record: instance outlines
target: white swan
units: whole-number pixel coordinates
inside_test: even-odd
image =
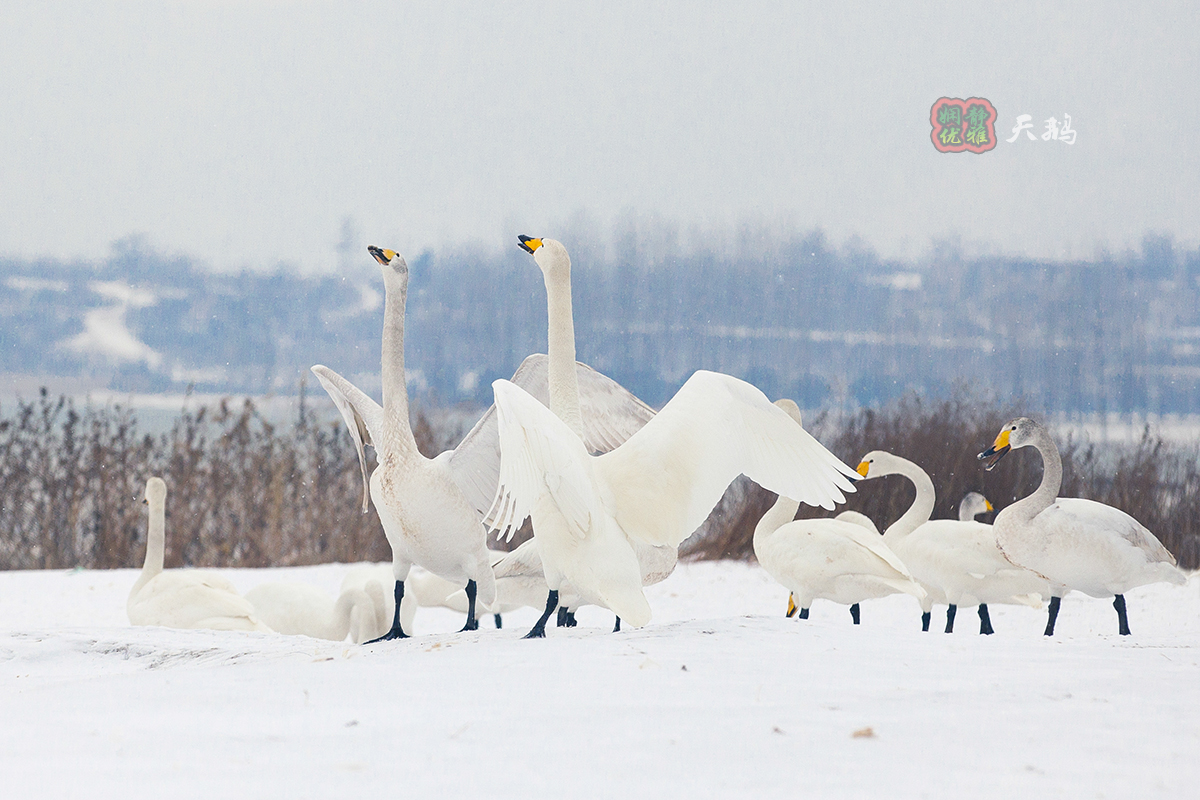
[[[543,272],[552,316],[549,334],[550,410],[508,380],[494,382],[501,448],[501,481],[490,519],[495,530],[510,533],[527,517],[531,517],[548,586],[547,608],[528,636],[545,636],[545,623],[557,606],[559,588],[568,581],[584,602],[605,606],[637,628],[649,622],[651,611],[642,590],[642,569],[631,541],[674,549],[702,523],[734,478],[743,473],[772,490],[831,510],[853,487],[848,477],[852,472],[753,386],[730,376],[701,371],[694,374],[665,407],[622,445],[608,453],[593,457],[580,438],[582,419],[574,376],[574,335],[570,301],[570,259],[559,241],[520,238]]]
[[[128,597],[127,612],[131,624],[138,626],[160,626],[173,628],[254,631],[271,632],[255,615],[253,607],[226,578],[213,572],[187,569],[164,571],[166,483],[160,478],[152,477],[146,482],[145,501],[149,508],[147,547],[143,568]]]
[[[1005,424],[991,448],[978,456],[990,471],[1009,450],[1030,446],[1039,452],[1043,461],[1043,477],[1035,492],[999,512],[994,524],[997,545],[1010,560],[1046,577],[1052,587],[1046,634],[1052,636],[1063,594],[1073,589],[1098,598],[1113,597],[1121,635],[1129,635],[1124,593],[1133,588],[1158,581],[1181,585],[1187,582],[1171,554],[1151,532],[1122,510],[1094,501],[1076,498],[1055,498],[1061,486],[1062,464],[1057,447],[1048,431],[1036,421],[1022,417]]]
[[[789,618],[798,606],[800,619],[807,619],[813,599],[826,599],[849,607],[854,625],[860,622],[860,602],[902,592],[921,600],[926,595],[901,561],[887,546],[867,517],[858,514],[868,525],[844,519],[817,519],[793,520],[801,504],[782,495],[757,523],[753,536],[753,549],[759,562],[774,579],[789,589]],[[792,400],[775,401],[800,425],[800,410]]]
[[[866,479],[895,474],[903,475],[913,482],[917,495],[908,511],[886,530],[883,538],[904,562],[928,593],[922,605],[922,629],[928,631],[932,604],[945,602],[948,606],[946,632],[952,632],[958,605],[978,606],[981,634],[993,633],[987,606],[991,602],[1040,606],[1040,595],[1050,591],[1042,577],[1012,564],[998,548],[992,526],[972,521],[948,520],[929,520],[935,501],[934,487],[927,473],[913,462],[883,451],[873,451],[864,456],[857,471]]]
[[[848,510],[840,513],[833,519],[852,523],[863,527],[877,535],[881,534],[872,519],[858,511]]]
[[[981,493],[972,491],[967,493],[960,502],[958,513],[958,519],[961,521],[975,521],[975,516],[995,510],[990,501]]]
[[[343,641],[355,626],[351,623],[356,614],[375,616],[375,602],[365,591],[357,590],[344,592],[335,600],[328,592],[310,584],[299,582],[269,582],[257,586],[246,593],[245,599],[251,603],[257,616],[275,632],[290,635],[302,635],[334,641]]]
[[[475,599],[489,606],[495,599],[495,583],[486,546],[486,533],[480,513],[490,505],[498,482],[499,455],[494,411],[489,410],[457,448],[429,460],[419,453],[410,427],[404,365],[404,324],[408,266],[400,254],[372,246],[367,249],[381,266],[386,296],[382,345],[382,407],[335,372],[319,364],[311,368],[340,411],[354,440],[364,481],[363,512],[369,496],[374,503],[393,553],[395,615],[383,640],[406,637],[399,614],[403,605],[404,583],[414,563],[447,580],[466,585],[468,617],[464,630],[476,630]],[[599,450],[614,446],[654,413],[613,382],[583,365],[577,365],[588,388],[588,400],[607,411],[616,407],[622,414],[597,413],[603,423],[589,427],[589,445]],[[531,356],[519,368],[512,381],[534,391],[545,385],[546,357]],[[375,446],[378,465],[368,480],[363,446]]]

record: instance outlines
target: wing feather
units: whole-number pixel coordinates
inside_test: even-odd
[[[314,365],[311,369],[338,409],[347,426],[356,448],[363,484],[362,512],[367,513],[369,497],[369,479],[363,445],[372,445],[383,426],[383,411],[380,405],[336,372],[322,365]]]

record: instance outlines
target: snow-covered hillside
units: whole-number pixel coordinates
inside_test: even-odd
[[[574,630],[552,630],[546,641],[519,640],[536,615],[531,609],[507,616],[504,628],[457,635],[462,618],[450,612],[421,611],[413,640],[362,646],[283,636],[128,627],[123,604],[135,572],[0,572],[0,781],[6,797],[345,797],[359,795],[411,797],[1183,797],[1200,786],[1200,577],[1183,587],[1151,586],[1128,594],[1133,637],[1118,637],[1110,603],[1068,595],[1053,640],[1041,636],[1044,611],[993,606],[994,637],[977,636],[975,615],[963,609],[954,635],[920,632],[918,605],[904,595],[863,605],[863,625],[854,628],[845,609],[818,601],[808,622],[784,619],[786,593],[754,565],[721,562],[684,565],[669,580],[648,590],[656,618],[644,629],[611,634],[611,614],[586,608]],[[347,565],[225,572],[243,591],[265,580],[305,580],[335,591]]]

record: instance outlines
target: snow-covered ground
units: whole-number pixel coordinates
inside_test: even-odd
[[[1128,594],[1132,637],[1118,637],[1112,605],[1073,593],[1064,600],[1055,638],[1041,637],[1045,611],[993,606],[994,637],[978,637],[974,611],[960,609],[955,636],[920,632],[918,605],[905,595],[863,605],[863,625],[854,627],[845,608],[817,601],[809,621],[785,620],[786,593],[753,564],[684,564],[668,581],[647,591],[656,617],[645,629],[611,634],[612,615],[596,608],[581,611],[579,629],[552,629],[546,641],[519,640],[537,614],[531,610],[510,614],[499,632],[486,620],[478,633],[452,633],[463,621],[453,612],[421,611],[416,639],[366,646],[263,634],[131,628],[123,607],[135,572],[0,572],[0,785],[3,797],[351,797],[561,797],[1186,797],[1200,789],[1200,577],[1183,587],[1151,586]],[[225,572],[244,591],[267,579],[307,580],[336,592],[346,565]]]

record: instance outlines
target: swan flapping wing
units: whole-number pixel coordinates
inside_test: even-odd
[[[499,483],[492,506],[485,515],[485,523],[509,539],[541,498],[549,493],[566,521],[568,531],[581,539],[590,531],[592,519],[601,511],[591,472],[590,457],[578,436],[550,410],[521,388],[506,380],[496,380],[493,385],[496,402],[498,433],[501,452]]]
[[[605,497],[612,500],[616,520],[628,535],[650,544],[677,546],[703,522],[731,482],[741,473],[768,489],[807,504],[830,509],[845,501],[844,492],[853,492],[852,478],[858,474],[834,456],[757,388],[731,376],[698,370],[654,418],[616,450],[595,458],[595,471],[605,484]]]
[[[371,429],[381,430],[383,414],[381,406],[352,384],[337,373],[322,365],[314,365],[311,369],[338,409],[353,439],[358,457],[363,483],[362,512],[367,513],[369,497],[369,481],[364,450],[364,445],[373,444]]]
[[[620,445],[654,416],[654,411],[622,386],[601,373],[582,363],[576,361],[576,371],[579,387],[584,428],[584,443],[590,453],[608,452]],[[495,405],[493,403],[453,452],[448,463],[452,478],[471,504],[483,515],[487,512],[495,496],[500,474],[500,443]],[[512,377],[511,383],[523,389],[545,406],[549,406],[548,356],[534,353],[524,360]]]

